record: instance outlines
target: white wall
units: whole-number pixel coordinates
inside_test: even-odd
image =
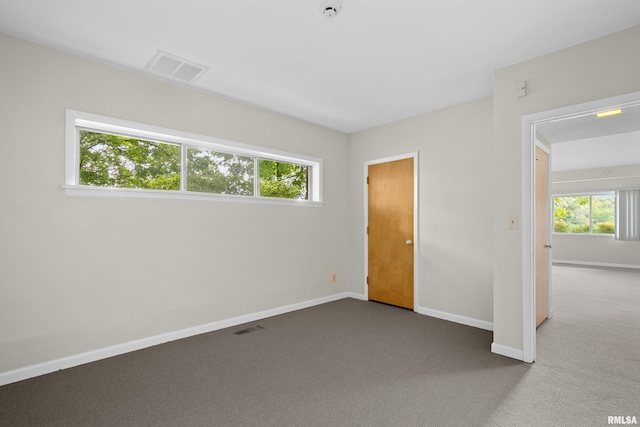
[[[523,350],[523,311],[522,298],[523,268],[523,233],[519,230],[508,230],[508,216],[516,214],[522,217],[522,177],[523,173],[522,128],[522,116],[620,95],[640,90],[640,55],[630,54],[640,49],[640,25],[630,29],[498,70],[494,73],[494,134],[493,155],[494,177],[493,181],[494,201],[494,344],[517,350]],[[528,95],[521,98],[515,97],[515,83],[526,80]]]
[[[600,265],[607,265],[640,268],[640,242],[616,241],[612,235],[577,235],[554,233],[552,237],[552,256],[554,261],[582,263]],[[613,167],[556,172],[552,172],[552,194],[557,195],[564,195],[587,193],[597,191],[608,191],[635,188],[640,188],[640,165],[626,165]]]
[[[603,168],[595,168],[565,171],[552,172],[551,180],[552,182],[552,194],[557,195],[569,195],[583,192],[604,191],[610,191],[640,188],[640,164],[632,165],[615,166]]]
[[[348,137],[340,133],[36,45],[0,34],[0,142],[2,149],[0,163],[0,373],[59,358],[177,330],[341,293],[348,272],[347,211],[348,185]],[[320,208],[150,199],[130,199],[66,196],[61,187],[64,181],[65,112],[68,108],[322,158],[324,162],[324,206]],[[337,273],[338,285],[329,284],[330,273]]]
[[[419,308],[426,309],[491,323],[493,319],[492,292],[492,184],[491,179],[492,101],[490,97],[356,133],[351,136],[350,165],[350,201],[352,254],[357,271],[353,282],[352,292],[364,292],[364,162],[419,151]]]

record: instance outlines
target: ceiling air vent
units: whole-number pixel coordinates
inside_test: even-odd
[[[193,62],[159,50],[147,65],[145,69],[151,72],[183,82],[188,83],[192,83],[205,72],[209,68]]]

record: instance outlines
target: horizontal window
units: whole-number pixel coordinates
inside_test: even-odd
[[[67,115],[66,170],[66,189],[68,194],[111,195],[134,197],[150,197],[272,202],[287,200],[296,203],[316,204],[321,202],[320,179],[321,163],[319,159],[279,152],[222,140],[69,110]]]
[[[559,233],[584,234],[615,234],[615,195],[611,194],[598,195],[557,196],[553,198],[554,212],[554,232]]]

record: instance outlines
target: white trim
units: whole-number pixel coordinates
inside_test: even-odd
[[[640,265],[628,264],[607,263],[597,262],[580,261],[570,260],[557,260],[553,259],[553,264],[565,264],[576,265],[591,266],[602,267],[623,268],[636,269],[640,269]]]
[[[481,329],[491,331],[493,331],[493,323],[463,316],[427,308],[422,307],[418,307],[415,311],[416,313],[432,317],[449,321],[456,323]]]
[[[552,266],[553,250],[552,246],[554,226],[554,202],[552,194],[552,171],[551,167],[553,159],[552,158],[553,154],[551,150],[548,154],[548,168],[547,173],[548,181],[547,179],[548,187],[547,196],[549,200],[548,203],[548,224],[547,228],[548,232],[547,241],[550,246],[547,252],[548,276],[547,282],[548,284],[547,300],[548,304],[547,315],[548,320],[554,316],[553,307],[553,283]]]
[[[309,207],[322,207],[324,203],[307,200],[276,198],[233,195],[203,193],[197,192],[181,191],[150,190],[130,188],[97,187],[82,185],[62,185],[66,195],[73,196],[88,196],[111,197],[137,198],[174,200],[212,201],[221,202],[240,203],[289,205]]]
[[[569,236],[583,238],[607,238],[607,237],[614,241],[616,235],[612,234],[592,233],[571,233],[553,232],[553,235],[558,236]]]
[[[368,300],[368,286],[367,282],[368,270],[368,236],[367,232],[368,222],[368,186],[367,182],[368,172],[368,167],[371,165],[414,158],[414,181],[413,186],[414,193],[413,202],[414,208],[413,241],[413,249],[414,257],[413,261],[414,271],[414,300],[413,305],[415,311],[418,306],[419,296],[418,281],[419,271],[418,267],[419,263],[419,195],[418,187],[419,183],[419,152],[410,152],[410,153],[383,158],[364,162],[364,175],[363,179],[364,185],[364,260],[364,277],[363,284],[364,290],[363,294],[366,300]]]
[[[534,263],[533,257],[534,253],[534,189],[534,173],[533,162],[535,158],[534,152],[535,142],[534,127],[530,119],[523,117],[522,122],[522,242],[522,306],[523,318],[522,322],[523,332],[523,348],[519,359],[529,363],[535,362],[536,354],[535,309]],[[495,351],[499,354],[507,355],[501,350],[510,348],[494,343],[501,351]]]
[[[597,196],[601,195],[606,196],[615,195],[616,191],[614,190],[608,190],[604,191],[588,191],[574,192],[576,191],[568,192],[564,192],[552,193],[550,197],[569,197],[573,196],[577,197],[582,196]],[[566,182],[576,182],[574,181],[563,181]],[[554,183],[558,183],[560,181],[554,181]],[[602,180],[599,177],[598,180]],[[636,177],[640,177],[640,174],[639,176]]]
[[[546,154],[551,155],[551,149],[537,139],[535,141],[535,146],[539,148],[546,153]],[[549,164],[549,170],[550,168],[550,162],[548,162]]]
[[[523,359],[526,363],[535,361],[536,355],[535,297],[535,288],[533,278],[533,234],[534,230],[533,217],[534,202],[533,183],[533,173],[535,130],[535,124],[560,121],[593,114],[604,109],[623,108],[638,104],[640,100],[640,91],[627,94],[593,101],[527,115],[522,117],[522,258],[522,317],[523,337]]]
[[[368,301],[367,297],[365,295],[361,294],[360,294],[349,292],[342,294],[344,295],[348,298],[351,298],[363,301]]]
[[[342,299],[349,298],[363,299],[361,295],[353,293],[341,293],[299,303],[223,320],[128,342],[86,352],[0,373],[0,386],[57,371],[123,354],[176,340],[235,326],[302,309]]]
[[[517,349],[510,347],[506,346],[493,342],[491,345],[491,352],[500,355],[515,359],[524,361],[524,355],[523,350]]]
[[[591,178],[579,179],[575,179],[560,181],[561,180],[554,181],[554,184],[577,183],[583,183],[599,181],[608,181],[625,180],[635,178],[640,178],[640,175],[625,175],[627,176],[613,177],[606,178],[606,177]],[[581,192],[585,195],[596,195],[601,194],[605,195],[609,193],[615,193],[615,191],[630,190],[638,189],[636,185],[617,185],[613,184],[608,186],[608,188],[615,188],[614,191],[603,191]],[[556,196],[568,196],[575,195],[575,192],[559,192],[554,194]]]
[[[323,196],[322,183],[322,173],[323,161],[319,158],[276,150],[203,135],[186,132],[74,110],[67,108],[65,123],[65,182],[63,186],[67,195],[108,195],[98,187],[80,185],[78,168],[79,160],[79,128],[147,139],[149,140],[205,149],[291,163],[309,167],[308,200],[300,200],[299,203],[312,203],[321,204]],[[177,199],[194,199],[194,198],[182,196],[185,177],[181,176],[181,190],[167,191],[161,197],[159,190],[136,190],[116,197],[127,197]],[[262,200],[262,203],[272,203],[275,198],[261,197],[257,195],[242,197]],[[226,197],[215,197],[211,198],[195,198],[198,200],[221,201],[237,201]],[[184,155],[182,155],[182,171],[185,164]],[[117,191],[130,189],[110,189]],[[259,169],[254,168],[257,174]]]

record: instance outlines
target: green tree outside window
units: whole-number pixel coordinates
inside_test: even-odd
[[[597,196],[566,196],[554,197],[553,201],[554,205],[554,232],[559,233],[586,234],[613,234],[615,231],[615,195],[599,195]]]
[[[80,184],[105,187],[151,189],[168,190],[179,190],[180,184],[180,149],[179,145],[137,139],[133,138],[87,131],[82,130],[80,134]]]
[[[81,130],[80,135],[80,159],[79,172],[81,185],[105,187],[166,190],[180,191],[181,182],[181,145],[140,139],[131,137]],[[259,166],[259,193],[260,197],[297,199],[308,199],[308,184],[309,166],[228,153],[193,147],[186,147],[186,191],[207,193],[254,196],[255,168],[256,160]]]

